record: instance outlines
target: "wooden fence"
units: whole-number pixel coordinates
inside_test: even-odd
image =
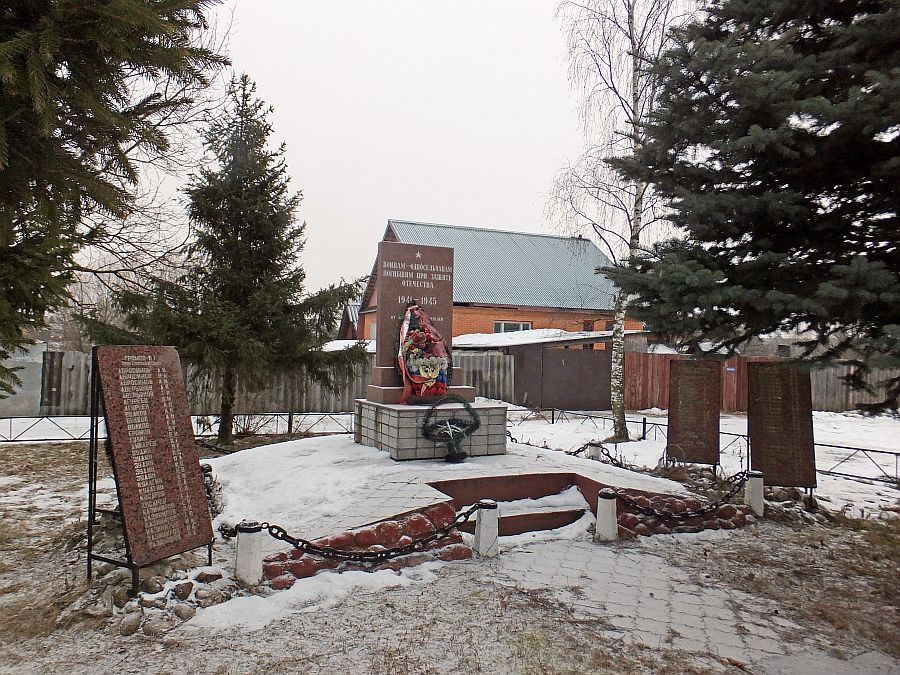
[[[43,365],[36,363],[37,371],[29,376],[21,391],[11,398],[0,400],[0,417],[77,416],[89,414],[90,355],[78,352],[46,352],[43,357]],[[286,375],[275,376],[268,385],[257,391],[240,390],[235,412],[350,412],[354,398],[364,397],[371,370],[371,363],[362,365],[353,376],[345,380],[337,393],[330,393],[314,383]],[[631,410],[668,407],[669,364],[674,359],[683,359],[687,356],[634,352],[625,352],[626,407]],[[514,357],[497,353],[458,352],[454,356],[455,365],[463,369],[463,384],[474,386],[479,396],[508,401],[514,401]],[[827,411],[851,410],[859,404],[875,401],[875,397],[848,388],[841,379],[850,370],[846,366],[811,370],[813,409]],[[746,363],[753,361],[775,360],[770,357],[737,357],[723,361],[723,412],[744,412],[747,404]],[[195,376],[188,365],[189,400],[193,414],[215,414],[218,409],[218,388],[206,378]],[[900,369],[880,369],[873,373],[875,380],[898,376]]]
[[[627,410],[639,410],[653,408],[668,409],[669,365],[672,360],[691,358],[683,355],[626,352],[625,372],[626,388],[625,397]],[[876,401],[878,397],[850,389],[841,378],[849,373],[850,367],[835,366],[810,370],[813,410],[840,412],[854,409],[858,404]],[[722,362],[723,371],[722,384],[722,412],[747,412],[747,363],[779,360],[771,357],[733,357]],[[872,382],[900,375],[900,369],[875,369],[872,374]]]
[[[235,405],[235,411],[239,413],[268,412],[348,412],[353,410],[353,400],[366,397],[366,388],[369,383],[374,357],[370,357],[368,363],[362,364],[351,377],[344,379],[335,394],[308,379],[288,374],[275,375],[265,387],[255,390],[240,389]],[[513,393],[513,358],[499,354],[458,354],[453,355],[454,365],[462,369],[463,383],[475,387],[476,395],[510,401]],[[207,378],[192,375],[188,376],[188,391],[192,414],[199,415],[216,414],[219,409],[219,386]]]
[[[860,404],[874,403],[882,398],[878,394],[883,388],[876,389],[876,395],[872,395],[860,390],[850,389],[842,379],[850,373],[852,367],[846,366],[835,366],[827,368],[811,370],[811,381],[813,409],[818,410],[839,412],[856,408]],[[870,381],[877,382],[900,376],[900,368],[873,369]]]
[[[82,416],[90,414],[89,392],[91,355],[79,352],[45,352],[39,376],[31,377],[13,397],[0,400],[0,417]],[[368,362],[359,366],[354,374],[343,381],[335,394],[304,378],[286,374],[273,376],[266,385],[256,390],[240,387],[235,405],[235,413],[290,412],[349,412],[353,410],[353,399],[365,397],[374,355]],[[477,395],[502,400],[513,400],[513,357],[496,353],[476,354],[456,353],[453,364],[463,369],[463,384],[475,386]],[[218,413],[220,390],[217,383],[208,377],[198,375],[188,363],[184,366],[191,414],[211,415]]]

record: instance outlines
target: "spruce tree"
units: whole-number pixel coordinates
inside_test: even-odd
[[[79,0],[7,0],[0,7],[0,289],[0,361],[30,343],[26,331],[42,326],[45,313],[65,303],[74,257],[80,248],[104,240],[103,218],[122,219],[128,214],[139,172],[135,154],[145,161],[166,150],[177,115],[192,103],[188,91],[205,86],[205,73],[225,60],[198,44],[198,37],[207,26],[204,14],[214,0],[108,0],[102,3]],[[0,365],[0,394],[12,392],[17,380],[14,373]]]
[[[366,355],[360,348],[335,352],[321,352],[321,345],[332,337],[341,308],[359,293],[360,282],[337,284],[312,295],[304,295],[305,274],[299,263],[305,224],[297,224],[296,213],[302,194],[290,192],[284,145],[272,150],[267,144],[273,128],[267,118],[272,109],[255,96],[255,84],[245,75],[230,84],[226,109],[209,127],[204,140],[212,164],[193,177],[187,190],[193,241],[188,250],[184,273],[174,280],[157,280],[154,294],[124,293],[120,300],[131,333],[105,334],[119,342],[144,342],[174,345],[203,372],[212,373],[221,381],[220,443],[232,442],[235,393],[239,380],[251,389],[273,373],[288,372],[308,377],[330,388]],[[95,324],[94,335],[103,334]]]
[[[900,366],[900,254],[898,236],[897,192],[900,182],[900,4],[894,0],[716,0],[707,6],[704,17],[676,31],[677,44],[654,65],[664,84],[655,113],[634,159],[615,163],[625,175],[650,182],[670,203],[672,221],[685,236],[660,243],[630,271],[609,270],[609,275],[636,297],[632,310],[654,330],[681,335],[688,344],[706,340],[732,351],[753,337],[781,330],[807,332],[805,360],[855,365],[849,384],[859,387],[886,386],[884,398],[869,410],[897,409],[900,377],[865,383],[871,367]]]

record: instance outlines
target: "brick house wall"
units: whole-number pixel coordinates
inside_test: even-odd
[[[494,321],[531,322],[532,329],[554,328],[570,331],[585,331],[586,321],[591,323],[589,330],[607,330],[607,322],[613,321],[613,312],[543,308],[521,308],[486,306],[465,306],[455,305],[453,312],[453,337],[473,333],[494,333]],[[359,320],[359,337],[364,338],[374,337],[373,325],[376,317],[375,311],[360,313]],[[626,319],[626,330],[643,330],[643,323],[630,319]]]

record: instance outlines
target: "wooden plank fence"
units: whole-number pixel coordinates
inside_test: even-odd
[[[83,416],[90,414],[89,394],[91,355],[79,352],[47,352],[44,356],[42,374],[13,397],[0,400],[0,417]],[[367,362],[359,366],[353,375],[345,379],[334,394],[308,379],[288,374],[275,375],[261,388],[253,390],[240,386],[234,410],[238,414],[272,412],[313,412],[332,413],[353,411],[353,399],[365,397],[374,355]],[[463,384],[474,386],[478,395],[501,400],[513,400],[513,357],[497,353],[459,353],[454,356],[454,363],[463,370]],[[189,364],[184,364],[191,413],[195,415],[215,415],[219,409],[220,390],[217,383],[206,376],[199,375]]]
[[[817,410],[836,411],[852,410],[861,404],[866,404],[875,402],[880,399],[878,395],[872,395],[860,390],[851,390],[845,384],[842,378],[848,375],[851,371],[851,366],[836,366],[825,369],[811,370],[811,380],[813,408]],[[872,370],[871,382],[885,381],[900,376],[900,368],[884,368]]]
[[[13,397],[0,400],[0,417],[81,416],[89,414],[90,355],[78,352],[47,352],[40,377],[29,377],[23,390]],[[350,412],[354,398],[364,397],[371,370],[371,358],[333,394],[314,383],[287,375],[276,376],[258,392],[240,391],[235,412]],[[669,364],[674,359],[690,358],[680,355],[625,352],[626,407],[631,410],[668,407]],[[514,400],[514,376],[513,357],[495,352],[478,353],[460,352],[454,355],[455,365],[463,369],[463,383],[474,387],[479,396],[508,401]],[[836,367],[811,370],[813,406],[814,410],[837,411],[852,410],[857,404],[875,401],[875,397],[848,388],[840,379],[849,372],[849,367]],[[747,403],[746,364],[752,361],[775,360],[770,357],[736,357],[723,362],[723,412],[745,412]],[[192,414],[215,414],[218,409],[218,388],[204,378],[191,375],[192,369],[187,366]],[[873,372],[875,380],[898,376],[900,369],[880,369]]]
[[[626,384],[626,409],[633,410],[668,407],[669,365],[672,360],[691,358],[685,355],[626,352],[625,372]],[[849,373],[850,368],[843,366],[811,369],[812,401],[814,410],[838,412],[854,409],[858,404],[874,402],[878,397],[848,388],[841,378]],[[722,386],[722,412],[747,412],[747,362],[779,360],[772,357],[733,357],[722,362],[723,371]],[[900,369],[874,369],[871,381],[885,380],[900,374]]]

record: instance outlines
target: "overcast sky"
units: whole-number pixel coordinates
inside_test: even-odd
[[[307,242],[303,260],[310,292],[341,279],[369,274],[387,219],[393,218],[534,232],[555,233],[543,217],[545,198],[554,175],[567,158],[576,159],[582,142],[576,114],[577,99],[568,87],[563,38],[554,15],[554,0],[355,1],[229,0],[218,10],[223,19],[233,12],[229,51],[236,72],[247,72],[258,84],[258,96],[274,106],[275,139],[287,143],[287,161],[293,186],[305,195],[298,216],[307,222]]]

